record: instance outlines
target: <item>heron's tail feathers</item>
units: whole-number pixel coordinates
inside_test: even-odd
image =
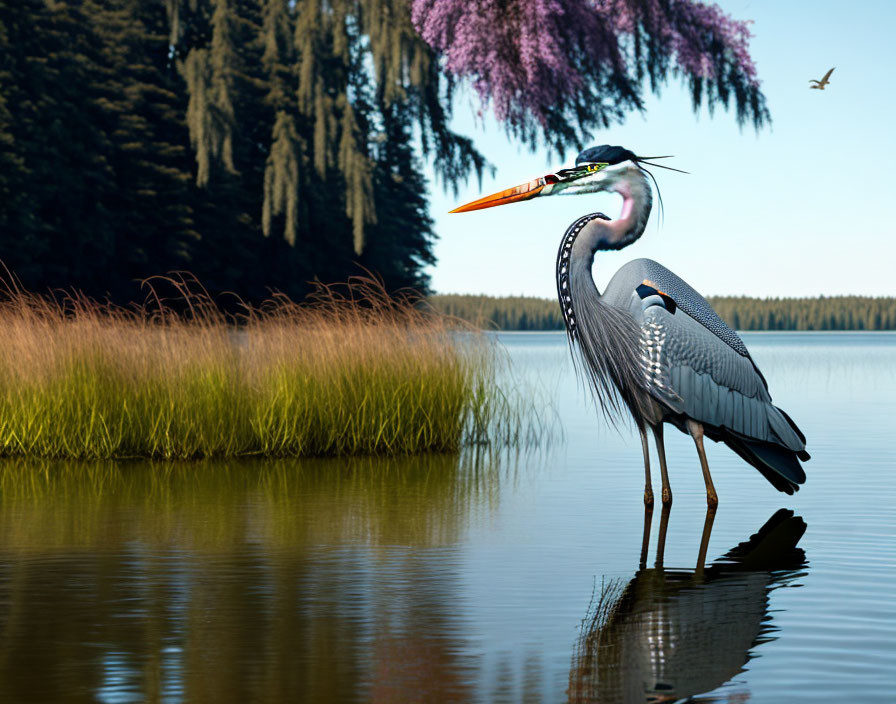
[[[777,437],[785,448],[795,453],[799,459],[806,461],[810,459],[810,455],[805,450],[806,437],[787,413],[770,403],[765,407],[769,426],[773,434],[769,439]]]
[[[774,408],[781,414],[791,428],[797,435],[804,446],[806,442],[806,437],[789,415],[782,409],[776,406]],[[800,460],[807,461],[812,457],[804,449],[799,449],[796,453]]]
[[[750,440],[730,434],[723,441],[746,461],[753,466],[778,490],[791,495],[799,489],[799,485],[804,483],[806,479],[805,473],[798,459],[798,453],[775,444]]]
[[[786,412],[770,403],[765,403],[764,407],[768,425],[767,430],[758,437],[749,437],[734,430],[724,429],[722,440],[746,461],[753,466],[777,489],[788,494],[793,494],[806,479],[806,475],[799,461],[809,461],[810,456],[805,449],[806,437]]]

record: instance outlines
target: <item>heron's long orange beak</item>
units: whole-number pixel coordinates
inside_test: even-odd
[[[450,213],[466,212],[535,198],[547,185],[546,179],[542,177],[530,181],[526,183],[479,199],[453,209]]]

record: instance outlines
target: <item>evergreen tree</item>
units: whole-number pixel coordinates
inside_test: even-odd
[[[33,248],[36,243],[33,233],[33,207],[28,192],[28,180],[23,151],[24,142],[18,139],[13,114],[19,112],[25,101],[22,89],[16,82],[17,76],[21,75],[23,59],[21,48],[12,42],[21,35],[21,24],[29,9],[28,3],[20,4],[0,0],[0,69],[0,233],[9,235],[3,238],[4,251],[2,256],[9,257],[9,263],[35,258]],[[12,233],[18,233],[18,241],[12,237]],[[26,270],[25,275],[32,273]]]
[[[104,37],[104,61],[123,88],[124,102],[113,134],[115,142],[111,163],[118,186],[108,207],[115,234],[114,268],[121,278],[122,296],[135,291],[134,282],[159,273],[159,262],[166,262],[167,270],[191,268],[198,234],[195,230],[189,196],[192,178],[191,155],[184,139],[182,125],[185,100],[178,92],[180,80],[170,61],[167,39],[167,21],[161,5],[136,0],[119,0],[87,5],[100,35]]]
[[[896,330],[896,298],[851,296],[808,298],[781,298],[715,297],[711,296],[706,299],[723,320],[735,330],[874,330],[879,331]],[[562,330],[564,326],[559,307],[555,299],[516,297],[496,298],[485,296],[451,294],[430,296],[429,302],[436,310],[461,318],[481,327],[505,330]]]
[[[51,6],[36,0],[26,0],[10,13],[14,21],[5,23],[10,48],[14,47],[14,89],[3,91],[14,119],[11,130],[17,155],[24,161],[24,179],[16,185],[18,193],[27,201],[16,231],[3,232],[3,260],[27,285],[41,287],[48,283],[61,287],[77,284],[100,293],[110,281],[108,274],[114,268],[110,256],[114,248],[114,227],[109,217],[109,199],[117,188],[109,157],[113,149],[110,137],[122,107],[123,91],[103,61],[101,40],[79,3],[56,2]]]
[[[412,149],[410,118],[394,103],[391,108],[383,108],[384,134],[377,150],[373,188],[375,201],[378,205],[376,223],[368,228],[368,241],[360,260],[365,268],[377,272],[396,287],[405,287],[426,291],[427,284],[422,267],[436,263],[432,250],[433,235],[425,197],[426,187],[419,162]]]

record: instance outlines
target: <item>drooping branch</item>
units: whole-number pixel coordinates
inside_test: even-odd
[[[758,129],[770,119],[748,48],[750,36],[748,23],[730,18],[718,6],[693,0],[411,0],[413,22],[423,38],[442,55],[444,72],[470,82],[485,108],[490,108],[511,133],[533,145],[540,139],[559,149],[571,142],[580,146],[588,131],[620,121],[628,112],[642,110],[645,82],[654,92],[670,77],[681,77],[690,87],[695,107],[733,104],[738,122],[752,121]]]

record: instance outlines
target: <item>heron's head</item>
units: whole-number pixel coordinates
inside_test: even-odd
[[[648,173],[643,165],[650,164],[648,160],[667,157],[639,157],[629,150],[619,146],[601,145],[584,150],[576,157],[575,165],[535,179],[523,184],[479,199],[454,209],[452,213],[465,212],[552,195],[574,195],[599,192],[618,192],[633,182],[646,180]]]

